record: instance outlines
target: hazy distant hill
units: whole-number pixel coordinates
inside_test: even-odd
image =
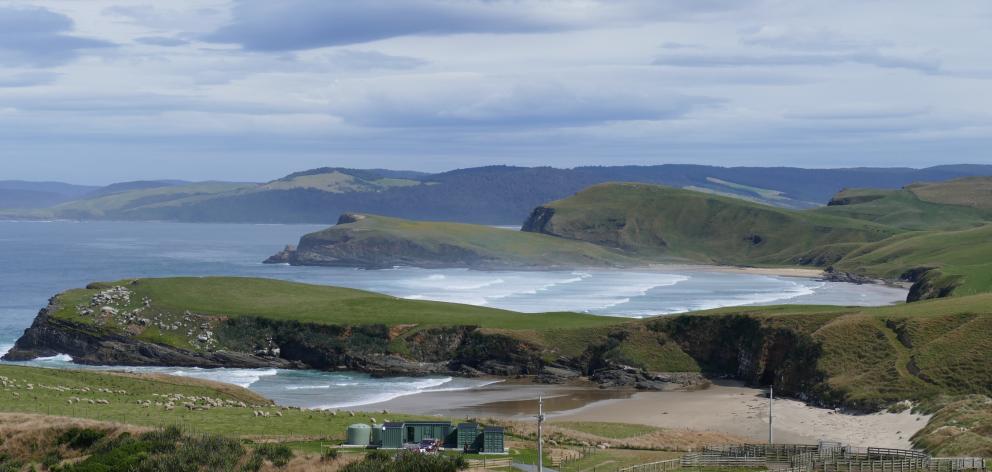
[[[589,186],[614,181],[653,183],[724,195],[784,208],[805,209],[825,205],[840,189],[860,187],[895,189],[920,181],[939,181],[962,177],[992,174],[992,166],[972,165],[941,166],[926,169],[890,168],[818,169],[742,167],[730,168],[692,165],[662,165],[650,166],[581,167],[569,169],[496,166],[462,169],[435,174],[375,169],[322,168],[299,172],[262,184],[155,182],[129,183],[138,189],[114,184],[93,195],[113,194],[113,199],[101,200],[92,197],[61,204],[43,211],[23,212],[3,212],[0,216],[17,217],[142,220],[172,220],[198,222],[309,223],[333,223],[341,213],[358,212],[412,219],[510,225],[520,224],[535,206],[569,196]],[[0,204],[0,208],[27,208]]]
[[[0,209],[23,209],[44,208],[75,199],[97,189],[99,187],[76,185],[58,182],[33,182],[9,180],[0,182]]]

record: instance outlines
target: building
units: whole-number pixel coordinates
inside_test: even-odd
[[[474,423],[462,423],[457,426],[456,436],[456,447],[464,451],[476,451],[481,449],[482,444],[478,441],[482,438],[479,432],[479,426]]]
[[[433,439],[440,440],[445,447],[453,447],[457,440],[452,436],[451,422],[410,421],[410,422],[392,422],[384,423],[382,427],[381,442],[380,447],[388,449],[397,449],[402,448],[404,444],[417,443],[424,439]]]
[[[482,447],[480,452],[484,454],[501,454],[505,453],[504,434],[503,428],[494,426],[484,427],[481,437],[482,437]]]
[[[501,454],[505,452],[504,433],[502,428],[493,426],[483,427],[474,423],[462,423],[453,429],[450,422],[438,421],[410,421],[406,422],[387,422],[381,425],[367,426],[359,423],[348,427],[346,445],[373,447],[388,449],[401,449],[406,444],[415,444],[425,439],[433,439],[441,441],[443,447],[452,449],[489,454]]]

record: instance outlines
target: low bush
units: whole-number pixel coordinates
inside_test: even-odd
[[[368,454],[364,460],[352,463],[342,468],[340,472],[455,472],[467,468],[467,463],[462,456],[448,456],[437,454],[422,454],[404,451],[393,458],[387,453],[383,454]]]

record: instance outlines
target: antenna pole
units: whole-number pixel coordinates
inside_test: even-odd
[[[769,419],[768,440],[769,444],[773,444],[773,396],[773,385],[769,385],[769,402],[768,407]]]
[[[538,422],[537,445],[537,472],[543,472],[543,423],[544,419],[543,408],[543,396],[539,396],[539,413],[537,417]]]

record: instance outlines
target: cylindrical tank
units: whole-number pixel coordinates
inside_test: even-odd
[[[368,446],[370,442],[371,428],[368,424],[353,424],[347,428],[347,437],[346,444],[352,445]]]
[[[374,446],[381,446],[382,440],[382,428],[378,426],[371,429],[371,437],[370,444]]]

